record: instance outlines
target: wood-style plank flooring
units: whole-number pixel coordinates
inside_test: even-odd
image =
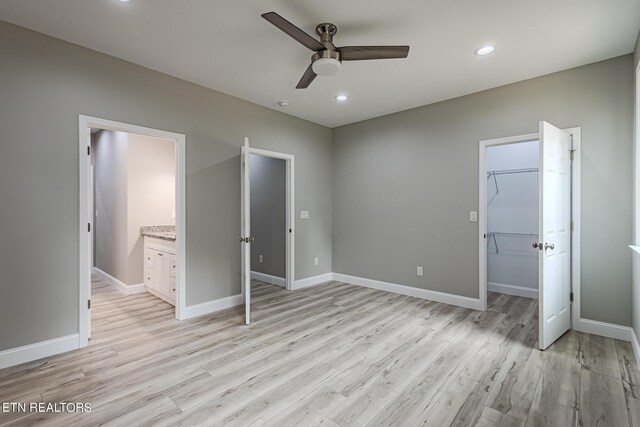
[[[93,336],[87,348],[0,371],[0,402],[91,402],[93,411],[83,414],[34,414],[0,413],[0,425],[94,426],[99,425],[128,426],[150,425],[299,426],[418,426],[640,426],[640,375],[629,343],[570,331],[545,352],[537,350],[537,300],[491,293],[487,312],[481,312],[336,282],[292,292],[258,282],[253,282],[253,324],[243,325],[243,309],[236,308],[183,322],[174,320],[173,307],[148,294],[125,296],[98,279],[93,282]]]

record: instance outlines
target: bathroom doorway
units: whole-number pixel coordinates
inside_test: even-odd
[[[91,332],[91,278],[96,276],[125,295],[147,292],[175,306],[175,318],[181,320],[185,305],[185,135],[80,115],[79,119],[80,171],[80,199],[87,202],[80,204],[79,325],[81,346],[87,345]],[[111,210],[118,205],[124,205],[125,217]],[[96,164],[96,155],[100,156],[100,162]],[[119,162],[119,156],[125,159]]]

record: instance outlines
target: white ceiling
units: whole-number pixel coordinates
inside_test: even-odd
[[[456,0],[399,0],[393,1],[345,0],[135,0],[127,4],[112,0],[1,0],[0,19],[47,34],[330,127],[346,124],[626,54],[632,51],[640,26],[640,0]],[[344,62],[341,74],[331,77],[318,77],[306,91],[293,89],[309,63],[311,52],[259,16],[268,10],[277,12],[312,35],[318,22],[331,22],[337,25],[336,45],[365,45],[408,44],[412,47],[407,60]],[[496,44],[497,52],[486,57],[476,57],[472,51],[483,44]],[[343,93],[351,97],[347,103],[336,103],[334,96]],[[285,109],[276,104],[283,98],[291,102]]]

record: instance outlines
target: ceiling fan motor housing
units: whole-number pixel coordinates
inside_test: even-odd
[[[340,60],[340,56],[339,52],[328,50],[314,53],[312,56],[312,69],[317,75],[326,76],[334,75],[339,73],[342,65]]]

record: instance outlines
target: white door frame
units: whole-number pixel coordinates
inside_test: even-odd
[[[249,154],[259,155],[267,157],[285,160],[286,164],[286,226],[285,230],[286,254],[286,290],[293,290],[295,279],[295,172],[295,156],[290,154],[283,153],[256,148],[249,146]]]
[[[634,158],[633,169],[633,177],[634,181],[633,192],[633,238],[632,245],[640,245],[640,225],[639,221],[640,209],[640,197],[637,195],[640,190],[640,61],[635,70],[636,91],[635,98],[635,119],[636,123],[634,131],[633,158]]]
[[[571,191],[572,196],[571,205],[573,228],[571,258],[571,289],[573,293],[573,301],[571,305],[572,329],[580,326],[580,242],[581,230],[580,212],[581,200],[581,127],[564,129],[572,136],[574,155],[572,164]],[[487,309],[487,258],[486,241],[484,236],[487,232],[487,207],[486,176],[487,172],[486,159],[487,147],[513,144],[536,140],[539,140],[539,133],[533,133],[524,135],[480,141],[479,148],[479,212],[478,219],[479,225],[478,229],[479,255],[479,295],[482,311]]]
[[[184,318],[186,302],[186,136],[182,134],[150,128],[83,115],[79,115],[79,262],[79,347],[87,346],[89,333],[88,286],[86,280],[90,275],[89,238],[86,225],[91,221],[91,214],[88,210],[89,157],[86,148],[91,146],[90,135],[87,128],[97,128],[115,131],[125,132],[172,140],[176,142],[176,226],[177,285],[175,313],[176,319],[180,320]]]

